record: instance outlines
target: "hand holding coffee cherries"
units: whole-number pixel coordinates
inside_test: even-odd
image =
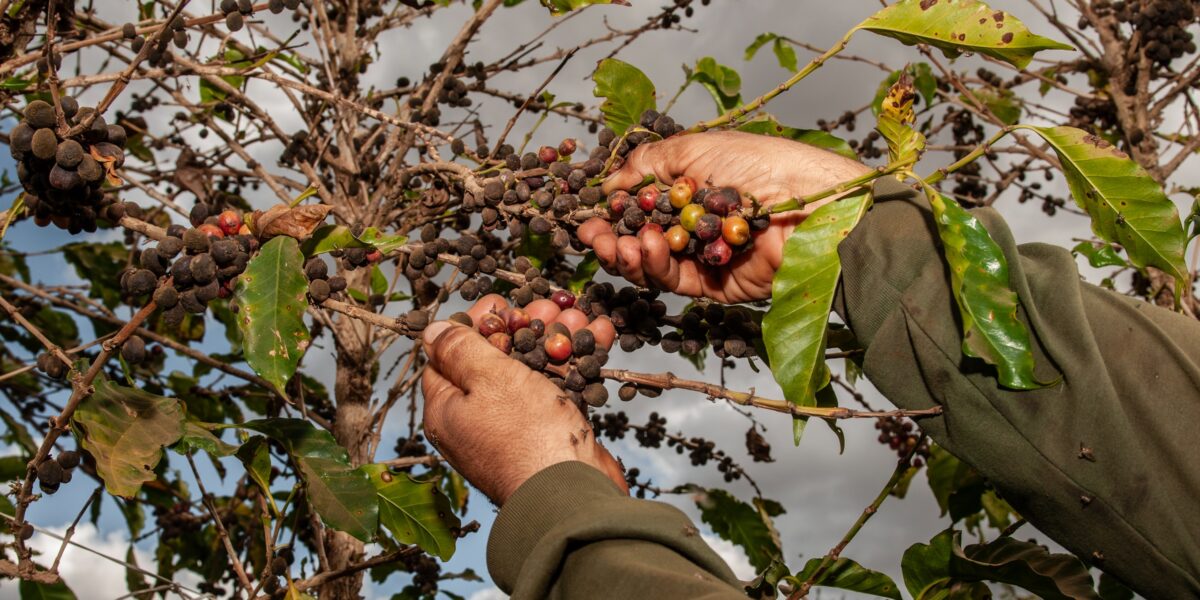
[[[430,325],[422,333],[429,362],[423,378],[425,434],[452,466],[500,506],[523,482],[543,468],[565,461],[581,461],[603,472],[622,490],[627,489],[622,470],[610,454],[596,440],[590,423],[575,403],[570,388],[562,389],[548,378],[544,368],[578,375],[606,355],[616,335],[606,316],[590,321],[582,312],[551,300],[537,300],[522,308],[510,307],[502,297],[492,294],[481,299],[468,311]],[[603,385],[587,383],[584,376],[582,390],[604,390]],[[538,359],[542,368],[527,366]]]
[[[765,206],[814,193],[867,172],[867,166],[818,148],[790,140],[732,131],[674,136],[660,142],[640,146],[632,152],[620,170],[612,174],[603,186],[606,193],[635,188],[649,175],[666,184],[694,181],[702,188],[714,188],[724,195],[736,191],[746,207],[750,198]],[[598,218],[588,221],[578,229],[579,240],[592,247],[607,272],[620,275],[637,285],[647,285],[690,296],[706,296],[726,304],[770,298],[772,279],[781,262],[784,243],[796,225],[830,198],[801,209],[771,216],[768,228],[753,233],[752,245],[744,252],[732,252],[728,257],[706,256],[704,252],[687,253],[677,232],[650,227],[639,228],[636,235],[618,235],[612,223]],[[700,211],[690,206],[705,206],[704,215],[715,214],[706,204],[730,214],[735,210],[703,202],[691,204],[680,203],[680,224],[686,231],[685,213]],[[730,232],[735,242],[742,233],[740,217],[723,218],[721,239],[731,239],[723,229],[739,228]],[[664,194],[670,198],[675,192],[674,187]],[[688,233],[695,237],[697,222]]]

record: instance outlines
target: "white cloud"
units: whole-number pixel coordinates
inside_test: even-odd
[[[119,598],[127,593],[126,572],[125,567],[72,544],[64,553],[59,568],[60,576],[81,600]],[[111,557],[124,560],[129,547],[128,537],[120,532],[110,532],[102,535],[92,523],[82,523],[77,526],[71,541]],[[31,548],[40,555],[39,563],[46,565],[52,562],[61,545],[61,541],[44,533],[37,533],[30,541]],[[19,596],[17,581],[3,579],[0,583],[0,600],[17,600]],[[148,571],[155,571],[155,562],[151,555],[135,549],[138,565]],[[180,583],[194,590],[199,579],[194,575],[186,575],[178,579]],[[66,526],[47,528],[54,533],[62,535]],[[168,594],[168,598],[179,598],[175,595]]]
[[[726,540],[713,536],[702,534],[702,538],[727,564],[738,578],[744,580],[753,579],[756,575],[756,571],[741,548]]]
[[[505,600],[509,597],[497,588],[490,588],[477,591],[470,596],[467,600]]]

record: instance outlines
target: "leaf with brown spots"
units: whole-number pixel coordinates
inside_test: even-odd
[[[1037,52],[1050,49],[1073,50],[1072,46],[1030,33],[1020,20],[1005,12],[994,10],[985,4],[974,0],[901,0],[870,17],[856,28],[865,30],[896,39],[907,45],[926,44],[939,48],[949,57],[956,57],[967,52],[983,54],[1009,63],[1023,69]]]
[[[824,359],[827,323],[841,269],[837,249],[839,244],[858,223],[870,204],[868,194],[859,194],[823,205],[797,227],[785,243],[781,265],[773,279],[771,307],[762,320],[763,338],[773,374],[791,403],[804,407],[817,406],[817,392],[830,383],[830,373]],[[806,423],[806,419],[794,419],[794,440],[798,445]]]
[[[1156,181],[1137,163],[1103,139],[1079,129],[1068,127],[1026,127],[1044,137],[1058,155],[1075,201],[1091,218],[1093,232],[1103,240],[1123,246],[1131,262],[1139,268],[1156,267],[1176,279],[1176,291],[1186,289],[1186,269],[1184,253],[1187,239],[1176,207]]]
[[[332,207],[322,204],[315,204],[290,207],[285,204],[278,204],[265,211],[255,211],[248,224],[254,234],[261,238],[269,238],[279,236],[286,236],[301,240],[306,239],[326,218]]]
[[[143,483],[156,479],[155,468],[161,459],[163,447],[173,444],[184,434],[184,407],[177,399],[158,396],[135,388],[124,387],[110,382],[101,374],[94,383],[95,391],[80,404],[72,419],[73,425],[79,434],[82,445],[95,459],[97,473],[111,494],[126,497],[135,497]]]
[[[318,429],[306,420],[277,418],[245,422],[244,427],[264,434],[282,446],[298,469],[304,482],[308,502],[325,524],[365,542],[372,541],[378,528],[379,508],[375,490],[363,469],[352,467],[347,452],[328,431]]]
[[[303,271],[304,258],[300,251],[298,242],[290,237],[277,237],[264,244],[258,255],[251,260],[242,276],[238,278],[236,297],[240,309],[237,315],[238,326],[242,334],[242,349],[246,362],[261,376],[270,381],[281,394],[287,382],[295,372],[299,361],[309,344],[309,333],[303,319],[307,304],[306,298],[307,280]]]

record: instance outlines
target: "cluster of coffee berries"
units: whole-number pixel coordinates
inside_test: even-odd
[[[167,236],[155,245],[141,250],[137,257],[140,268],[127,268],[120,277],[121,288],[126,297],[137,298],[150,294],[162,313],[164,325],[176,328],[188,313],[199,314],[205,311],[208,303],[217,298],[228,298],[232,293],[234,280],[245,270],[252,252],[258,248],[258,242],[243,225],[241,217],[236,211],[226,210],[215,216],[209,215],[207,205],[199,203],[192,210],[190,216],[193,228],[173,223],[167,230]]]
[[[57,492],[61,484],[68,483],[72,480],[73,470],[81,463],[81,455],[75,451],[65,451],[52,458],[48,458],[39,464],[36,470],[36,474],[40,490],[46,494],[53,494]]]
[[[38,354],[36,361],[36,365],[37,369],[53,379],[61,379],[65,377],[71,368],[56,356],[48,352],[43,352]]]
[[[233,33],[243,28],[246,18],[252,16],[254,12],[254,3],[250,0],[221,0],[219,7],[225,18],[226,27]],[[268,10],[274,14],[278,14],[286,10],[296,10],[300,5],[300,0],[268,0]]]
[[[708,304],[704,306],[693,305],[677,319],[678,332],[669,332],[663,336],[662,348],[669,352],[680,352],[685,355],[695,355],[707,345],[712,347],[714,354],[720,358],[758,358],[762,335],[761,324],[761,314],[749,308],[740,306],[725,306],[718,304]]]
[[[345,278],[341,276],[329,277],[327,264],[321,257],[312,257],[304,264],[304,271],[309,282],[307,291],[310,298],[315,304],[319,304],[327,299],[332,295],[344,291],[348,285]]]
[[[39,226],[53,224],[72,233],[95,231],[97,218],[105,207],[113,202],[103,194],[101,187],[106,177],[105,162],[115,168],[123,164],[126,132],[120,125],[110,125],[90,107],[80,107],[73,97],[63,96],[57,108],[42,100],[34,100],[25,107],[22,120],[9,132],[10,152],[17,161],[17,175],[26,193],[26,205]],[[60,109],[63,115],[65,126],[70,128],[94,117],[88,129],[68,138],[61,137],[57,113]]]
[[[609,357],[607,349],[597,343],[593,331],[582,327],[573,332],[561,322],[546,325],[542,320],[533,318],[522,307],[510,307],[499,311],[489,311],[475,320],[465,313],[456,313],[450,319],[475,328],[492,345],[536,371],[542,371],[579,406],[600,407],[607,402],[609,394],[603,383],[601,372]],[[575,296],[560,289],[552,297],[561,310],[573,308]]]
[[[1119,1],[1112,4],[1112,8],[1118,19],[1131,24],[1143,36],[1143,50],[1146,56],[1156,63],[1166,66],[1173,60],[1195,52],[1197,47],[1189,28],[1198,18],[1194,3],[1186,0],[1150,0],[1146,2],[1126,1]],[[1107,2],[1098,2],[1095,4],[1107,4]]]
[[[921,442],[921,435],[912,421],[896,417],[879,417],[875,424],[875,428],[880,431],[878,441],[895,451],[900,458],[906,457],[911,449],[916,448],[912,462],[912,466],[920,468],[930,456],[930,450],[927,442]]]
[[[686,452],[692,466],[703,466],[711,462],[715,462],[725,481],[730,482],[748,476],[742,467],[721,449],[716,448],[715,443],[702,437],[685,438],[682,433],[671,435],[666,428],[667,419],[652,411],[644,425],[631,424],[627,415],[623,412],[601,414],[595,413],[589,418],[596,436],[606,438],[612,441],[624,439],[629,431],[633,430],[635,440],[642,446],[648,448],[660,448],[664,443],[681,455]],[[639,472],[635,469],[630,469],[626,474],[630,487],[644,488],[646,484],[635,484]]]
[[[191,506],[186,502],[177,502],[166,508],[155,506],[155,519],[159,532],[159,541],[165,541],[175,539],[187,534],[199,531],[207,520],[191,512]]]
[[[699,188],[692,178],[683,175],[665,190],[652,183],[640,188],[634,196],[623,190],[614,191],[608,198],[608,210],[615,219],[614,229],[617,233],[628,235],[650,229],[663,232],[671,252],[695,256],[709,266],[723,266],[731,260],[735,251],[749,249],[752,232],[767,229],[770,219],[764,215],[748,219],[741,215],[742,199],[738,190],[729,187]]]

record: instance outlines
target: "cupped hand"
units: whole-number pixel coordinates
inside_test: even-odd
[[[732,187],[740,191],[744,199],[752,197],[765,206],[818,192],[865,173],[867,166],[830,152],[788,139],[730,131],[679,136],[635,148],[620,170],[610,175],[603,187],[605,192],[635,187],[650,173],[660,182],[670,184],[679,176],[689,176],[702,186]],[[705,296],[723,303],[736,303],[770,298],[772,279],[782,260],[784,242],[795,227],[812,211],[835,196],[798,210],[772,215],[769,228],[755,234],[753,248],[736,256],[727,266],[709,267],[692,258],[672,255],[663,234],[649,229],[636,236],[616,236],[609,222],[597,217],[586,222],[578,229],[579,240],[593,248],[599,261],[608,273],[618,274],[637,285],[653,286],[687,296]]]
[[[424,407],[424,428],[426,436],[458,472],[496,503],[501,506],[524,481],[544,468],[564,461],[581,461],[605,473],[621,489],[627,491],[622,469],[608,451],[596,440],[589,422],[572,402],[544,376],[498,350],[472,328],[447,321],[437,321],[426,328],[422,336],[429,361],[423,377]],[[578,309],[561,310],[550,301],[536,301],[525,307],[533,318],[543,319],[547,325],[559,321],[573,332],[585,326],[594,333],[597,343],[610,348],[616,332],[605,317],[590,323]],[[476,320],[487,311],[502,311],[509,307],[502,297],[489,294],[467,312]]]

